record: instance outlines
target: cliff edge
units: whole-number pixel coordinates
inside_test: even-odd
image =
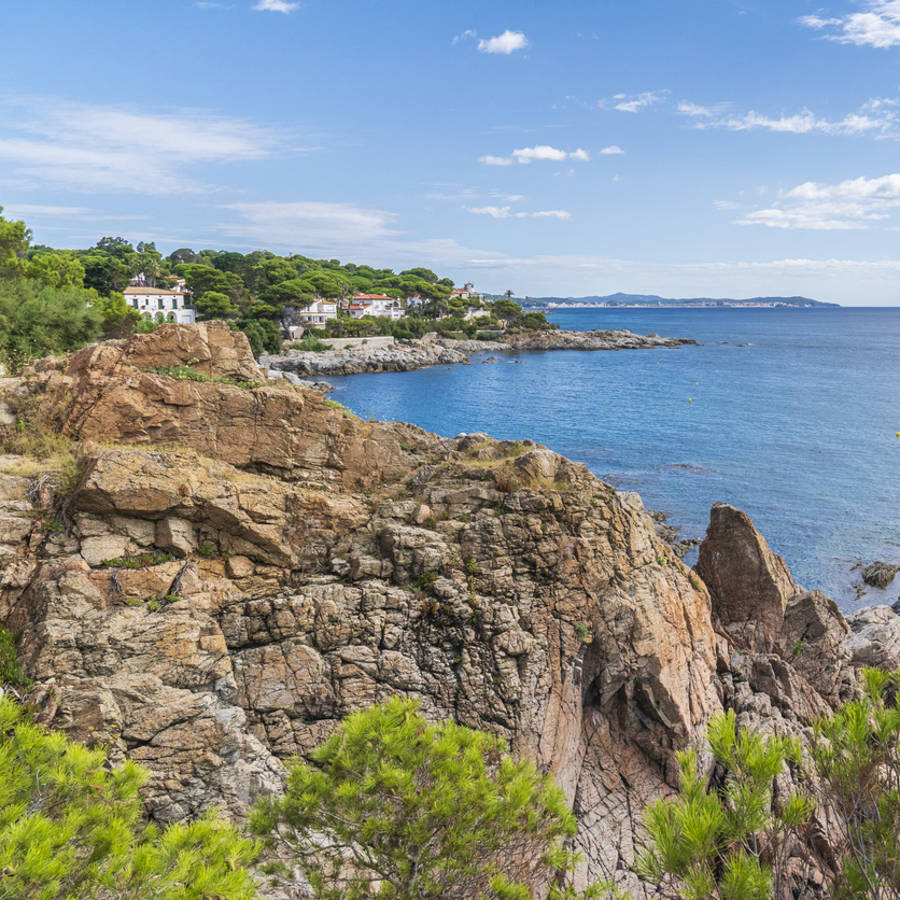
[[[418,697],[426,715],[493,731],[559,779],[578,816],[582,877],[609,876],[640,890],[628,868],[644,804],[675,784],[675,749],[703,744],[707,718],[727,707],[737,710],[740,723],[791,734],[854,692],[853,663],[870,655],[847,647],[849,628],[831,600],[800,589],[743,512],[717,505],[695,574],[660,538],[638,499],[618,493],[578,465],[533,442],[496,441],[481,433],[443,439],[408,424],[361,421],[314,390],[264,379],[242,334],[209,322],[193,326],[162,325],[155,333],[88,347],[66,358],[42,360],[20,378],[0,380],[0,442],[11,448],[0,460],[0,623],[18,635],[19,655],[34,684],[28,697],[41,720],[85,741],[102,741],[150,768],[146,805],[157,820],[176,820],[218,804],[239,819],[260,792],[280,789],[284,759],[308,752],[333,732],[346,714],[395,694]],[[68,455],[66,463],[32,458],[40,436],[54,435]],[[827,823],[820,823],[816,857],[827,866]],[[807,866],[796,895],[819,891]]]

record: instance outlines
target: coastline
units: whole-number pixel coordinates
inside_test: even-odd
[[[656,334],[642,335],[623,330],[521,332],[504,336],[500,339],[487,341],[447,339],[429,335],[421,339],[395,342],[388,346],[367,346],[365,339],[361,339],[358,346],[336,350],[314,351],[288,350],[282,354],[261,356],[258,363],[264,368],[305,378],[387,372],[401,372],[441,365],[470,364],[472,355],[484,353],[508,353],[563,350],[603,351],[675,348],[685,345],[698,345],[695,339],[662,337]]]
[[[90,735],[148,766],[146,801],[160,819],[177,818],[185,808],[216,805],[240,821],[257,795],[283,789],[284,761],[310,753],[341,717],[383,695],[414,694],[435,716],[456,717],[488,727],[536,765],[551,767],[571,792],[586,877],[613,872],[625,889],[645,891],[631,869],[610,867],[641,832],[644,805],[667,790],[664,774],[676,747],[697,745],[711,716],[730,711],[749,729],[800,736],[814,719],[852,697],[856,668],[867,663],[896,667],[900,616],[887,605],[844,616],[824,594],[802,589],[746,513],[728,503],[714,503],[695,567],[686,566],[637,493],[615,491],[586,468],[532,439],[498,440],[478,431],[445,438],[404,422],[366,421],[310,391],[264,380],[244,336],[216,324],[163,327],[152,334],[88,346],[69,356],[45,359],[3,386],[0,438],[60,430],[83,460],[82,476],[67,492],[52,461],[25,457],[28,445],[13,446],[0,485],[0,504],[10,520],[4,558],[4,622],[22,633],[18,649],[32,683],[28,700],[48,726]],[[148,724],[164,731],[165,741],[144,740]],[[191,379],[165,371],[196,366]]]

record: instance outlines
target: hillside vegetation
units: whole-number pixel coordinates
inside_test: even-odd
[[[397,320],[341,317],[327,324],[330,336],[390,334],[400,338],[418,337],[429,331],[476,338],[479,329],[496,329],[502,323],[536,329],[550,327],[541,313],[523,313],[521,306],[507,299],[484,303],[452,295],[453,281],[421,266],[396,273],[392,270],[331,260],[318,260],[298,254],[281,257],[268,251],[250,252],[181,248],[164,257],[151,241],[134,244],[120,237],[102,237],[89,249],[65,250],[32,243],[26,223],[0,217],[0,363],[13,372],[41,356],[68,352],[95,340],[152,331],[164,318],[161,312],[151,320],[127,304],[122,292],[138,274],[146,286],[170,289],[183,278],[199,319],[223,319],[246,334],[255,354],[279,351],[286,326],[299,322],[298,311],[317,298],[340,299],[359,293],[376,293],[398,298],[420,297],[422,302],[410,308],[410,317]],[[484,316],[464,320],[463,315],[471,308],[484,308]]]

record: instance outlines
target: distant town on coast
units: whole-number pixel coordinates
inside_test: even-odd
[[[523,307],[558,308],[632,308],[657,307],[686,308],[803,308],[840,307],[837,303],[819,301],[801,296],[760,296],[743,299],[699,297],[695,298],[667,298],[655,295],[615,293],[603,296],[561,297],[527,297],[522,299],[516,298]]]

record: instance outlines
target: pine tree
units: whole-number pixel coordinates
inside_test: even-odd
[[[502,739],[452,723],[430,724],[419,714],[416,702],[396,697],[385,703],[347,717],[339,732],[312,754],[312,762],[293,762],[284,799],[268,798],[259,803],[250,826],[301,868],[319,900],[361,900],[365,898],[395,898],[399,900],[488,897],[524,900],[543,890],[556,900],[601,896],[609,887],[597,884],[583,894],[563,885],[575,860],[563,845],[575,832],[575,821],[560,789],[528,763],[512,759]]]
[[[19,704],[0,696],[0,896],[6,900],[242,900],[252,900],[258,896],[248,866],[255,858],[258,848],[214,814],[187,824],[172,825],[164,829],[144,825],[138,790],[148,775],[132,761],[110,768],[104,748],[91,749],[33,724]]]
[[[863,669],[862,674],[863,697],[845,705],[832,715],[821,718],[814,726],[811,752],[817,773],[825,783],[825,802],[832,822],[838,822],[843,832],[842,861],[833,886],[833,895],[838,898],[875,898],[889,900],[900,898],[900,672],[890,673],[875,669]]]
[[[754,732],[738,731],[732,711],[711,721],[707,736],[716,761],[726,773],[721,786],[712,786],[700,775],[697,753],[691,750],[678,753],[681,779],[678,797],[658,800],[648,806],[645,815],[647,840],[637,857],[636,870],[643,879],[672,888],[676,896],[696,900],[762,900],[783,896],[788,835],[808,821],[813,809],[812,801],[801,792],[788,796],[778,813],[772,811],[772,783],[788,761],[799,764],[802,750],[796,739],[773,737],[764,738]],[[774,867],[764,860],[774,859]]]

